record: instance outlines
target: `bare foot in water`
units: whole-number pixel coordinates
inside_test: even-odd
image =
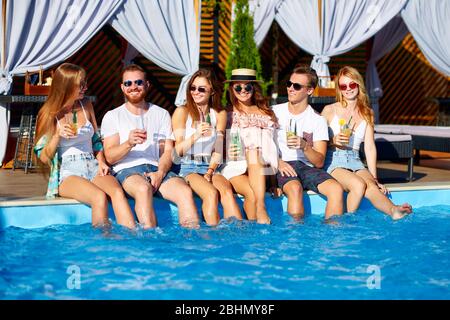
[[[271,224],[271,220],[266,211],[259,211],[261,212],[257,212],[257,223],[262,224]]]
[[[412,213],[412,207],[410,204],[406,203],[405,203],[401,205],[394,205],[391,209],[391,216],[393,220],[398,220],[403,218],[407,215],[411,213]]]

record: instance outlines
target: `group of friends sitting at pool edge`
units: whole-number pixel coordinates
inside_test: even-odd
[[[85,70],[76,64],[64,63],[55,70],[48,99],[39,111],[34,150],[49,175],[47,197],[61,196],[75,199],[90,206],[92,210],[92,225],[97,226],[109,225],[108,203],[110,199],[117,223],[128,228],[135,228],[138,222],[143,228],[157,227],[157,218],[153,204],[154,197],[159,196],[177,205],[180,225],[190,228],[199,227],[201,219],[211,226],[219,224],[219,202],[223,209],[223,218],[247,219],[268,225],[271,221],[265,205],[266,186],[275,196],[287,195],[287,211],[296,221],[304,217],[303,190],[311,190],[326,197],[325,219],[341,215],[345,212],[356,212],[364,196],[379,210],[395,219],[400,219],[413,211],[409,204],[395,205],[386,195],[388,191],[377,179],[374,133],[374,118],[361,74],[349,65],[341,68],[336,77],[336,103],[325,106],[320,116],[308,103],[308,97],[313,93],[318,81],[317,73],[307,65],[297,65],[286,82],[288,102],[270,106],[263,94],[260,82],[253,69],[235,69],[227,82],[227,108],[221,105],[223,87],[210,70],[201,69],[194,73],[187,84],[185,105],[176,108],[172,116],[164,109],[145,100],[150,84],[142,68],[132,63],[123,70],[121,87],[126,103],[104,114],[99,132],[92,103],[85,97],[87,82]],[[367,161],[367,170],[360,159],[359,151],[362,141]],[[194,193],[202,200],[200,215],[194,201]],[[236,200],[235,192],[243,197],[243,213]],[[135,199],[134,215],[126,197]],[[174,164],[179,164],[179,172],[175,173]]]

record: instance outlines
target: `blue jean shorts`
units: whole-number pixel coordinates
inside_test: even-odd
[[[202,175],[206,174],[209,166],[209,163],[201,161],[191,160],[185,161],[187,160],[183,160],[181,163],[180,169],[179,176],[185,178],[187,175],[195,173]]]
[[[360,159],[359,155],[359,151],[353,149],[349,150],[341,150],[339,149],[334,151],[328,151],[325,159],[324,170],[331,174],[336,168],[342,168],[350,170],[355,172],[366,168]]]
[[[156,172],[158,169],[158,167],[151,164],[143,164],[141,165],[135,166],[130,168],[126,168],[121,170],[118,172],[113,174],[118,181],[122,184],[123,184],[125,180],[129,177],[133,175],[139,175],[148,178],[143,174],[147,173]],[[166,182],[169,178],[177,177],[177,175],[171,171],[169,171],[165,176],[162,181],[162,183]]]
[[[82,153],[80,154],[70,155],[64,156],[60,159],[61,163],[60,167],[59,184],[63,183],[63,180],[70,176],[78,176],[86,179],[92,181],[96,176],[98,172],[98,162],[92,153]]]

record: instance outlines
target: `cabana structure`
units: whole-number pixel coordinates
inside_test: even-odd
[[[44,69],[51,68],[70,58],[93,38],[99,30],[108,25],[129,43],[123,59],[128,62],[139,54],[161,68],[179,77],[181,81],[175,103],[181,105],[186,82],[191,74],[199,68],[202,42],[220,42],[220,35],[213,35],[211,39],[203,39],[201,35],[202,25],[201,18],[203,2],[199,0],[162,0],[156,1],[132,0],[89,1],[85,0],[1,0],[2,19],[1,64],[0,94],[7,95],[11,92],[13,77],[24,75],[26,71],[38,71],[41,65]],[[312,55],[311,65],[324,77],[329,76],[328,62],[335,56],[348,52],[369,39],[373,39],[366,76],[371,97],[379,98],[383,92],[376,71],[376,61],[398,44],[409,30],[426,57],[435,68],[448,77],[450,73],[450,43],[449,38],[450,2],[437,0],[365,0],[326,1],[322,0],[249,0],[255,19],[255,40],[258,45],[262,45],[274,21],[279,26],[295,45]],[[3,102],[0,106],[0,161],[4,157],[9,128],[10,106]]]
[[[415,155],[417,162],[420,160],[420,150],[425,150],[441,152],[450,152],[450,127],[434,126],[422,126],[400,125],[376,125],[375,130],[377,133],[395,135],[411,135],[413,141],[414,149],[416,150]]]

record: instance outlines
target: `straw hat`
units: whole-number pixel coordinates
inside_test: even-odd
[[[257,80],[256,77],[256,70],[244,68],[239,68],[241,69],[236,69],[232,70],[232,74],[230,79],[225,81],[226,82],[240,81],[257,82],[262,82],[261,80]]]

